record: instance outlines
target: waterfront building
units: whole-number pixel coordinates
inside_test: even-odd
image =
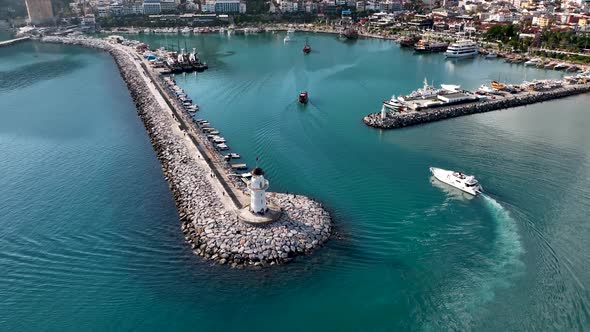
[[[160,0],[144,0],[143,3],[143,14],[146,15],[152,15],[156,14],[156,15],[161,13],[161,5]]]
[[[185,5],[186,10],[188,11],[195,12],[199,10],[199,4],[195,2],[191,1],[187,1]]]
[[[123,15],[143,15],[143,4],[141,3],[129,3],[131,4],[124,5],[123,8]]]
[[[285,13],[286,12],[292,12],[296,11],[297,2],[287,1],[284,0],[279,2],[279,7],[281,12]]]
[[[259,214],[263,214],[268,211],[266,199],[266,191],[269,186],[269,181],[264,178],[264,172],[261,168],[257,167],[252,170],[252,178],[250,183],[248,187],[250,191],[251,200],[250,201],[250,208],[251,212]]]
[[[161,0],[160,3],[161,8],[161,12],[166,12],[170,13],[171,12],[175,12],[177,9],[177,5],[175,1],[176,0]]]
[[[110,7],[108,6],[100,6],[96,8],[96,12],[98,17],[108,17],[110,13]]]
[[[520,8],[521,6],[521,0],[512,0],[512,5],[516,8]]]
[[[532,21],[532,25],[536,25],[540,27],[546,27],[550,24],[550,20],[549,17],[543,15],[541,16],[537,16],[533,17]]]
[[[86,14],[82,19],[82,25],[87,26],[94,26],[96,22],[95,19],[95,15],[93,14]]]
[[[390,13],[393,12],[398,12],[403,10],[403,5],[401,1],[397,0],[387,0],[381,3],[381,7],[382,11]]]
[[[365,1],[356,1],[356,10],[359,11],[365,11]]]
[[[240,0],[213,0],[211,1],[207,1],[203,7],[203,12],[227,13],[246,13],[246,4],[241,2]]]
[[[31,24],[37,24],[49,21],[53,19],[53,13],[52,9],[51,0],[25,0],[26,10],[27,8],[28,19]]]
[[[490,21],[501,22],[511,22],[515,20],[516,18],[513,13],[507,10],[503,9],[494,14],[490,15],[489,19]]]
[[[124,14],[124,7],[122,4],[118,3],[114,3],[110,5],[110,15],[115,16],[123,16]]]
[[[304,4],[304,11],[307,13],[317,12],[318,10],[318,8],[317,3],[315,3],[311,1],[306,1]]]

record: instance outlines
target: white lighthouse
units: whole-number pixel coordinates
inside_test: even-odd
[[[269,186],[269,182],[264,177],[264,171],[260,168],[257,167],[252,170],[252,178],[250,183],[248,187],[250,191],[251,200],[250,204],[250,208],[251,212],[259,214],[263,214],[268,211],[265,192]]]

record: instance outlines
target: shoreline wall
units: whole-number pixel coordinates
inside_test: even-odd
[[[590,84],[581,84],[579,85],[573,85],[550,91],[533,93],[524,95],[520,94],[501,99],[440,108],[430,109],[412,112],[387,112],[385,119],[381,119],[381,112],[371,113],[363,118],[363,122],[368,126],[381,129],[394,129],[417,125],[451,118],[517,107],[523,106],[585,93],[590,92]]]
[[[211,170],[205,169],[191,155],[183,139],[173,132],[172,128],[179,125],[160,105],[142,77],[130,51],[121,46],[97,39],[81,37],[76,38],[46,37],[41,40],[47,42],[78,45],[105,50],[113,56],[123,79],[126,83],[162,167],[164,176],[169,185],[177,207],[185,240],[189,243],[195,254],[222,264],[230,264],[235,267],[246,265],[264,266],[289,262],[293,257],[310,253],[328,240],[332,230],[331,217],[321,204],[305,196],[275,193],[266,193],[273,201],[282,207],[283,211],[281,218],[270,225],[252,226],[240,221],[235,211],[226,209],[212,187],[210,178]]]

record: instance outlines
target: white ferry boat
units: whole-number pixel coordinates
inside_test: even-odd
[[[457,58],[473,56],[478,54],[478,47],[476,43],[470,40],[460,40],[450,45],[444,55],[449,58]]]
[[[430,167],[430,171],[436,179],[444,183],[454,187],[468,193],[474,196],[481,194],[483,190],[476,179],[473,176],[464,174],[459,172],[451,171],[433,167]]]

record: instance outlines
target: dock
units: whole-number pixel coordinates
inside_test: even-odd
[[[388,112],[384,114],[380,112],[371,113],[363,118],[363,122],[368,126],[381,129],[393,129],[400,128],[457,117],[523,106],[590,92],[590,83],[569,85],[547,91],[521,92],[492,99],[471,102],[455,105],[434,107],[430,108],[412,111]]]
[[[239,163],[241,164],[233,164],[231,165],[232,169],[239,170],[246,170],[247,168],[247,164],[243,163]]]
[[[31,38],[28,36],[25,37],[17,38],[0,42],[0,47],[7,46],[23,41],[29,40]]]
[[[42,38],[43,42],[67,44],[103,49],[112,55],[136,105],[138,116],[142,121],[161,164],[164,177],[168,183],[177,208],[182,234],[193,253],[211,261],[232,266],[266,266],[288,263],[296,256],[310,254],[328,240],[332,231],[332,221],[330,215],[319,202],[302,195],[275,193],[267,193],[269,209],[280,213],[252,214],[248,208],[250,198],[241,180],[245,175],[235,176],[231,168],[200,129],[193,118],[184,110],[166,88],[164,80],[149,69],[146,63],[130,47],[91,37],[69,37],[49,36]],[[258,244],[274,241],[272,246],[262,247]]]

